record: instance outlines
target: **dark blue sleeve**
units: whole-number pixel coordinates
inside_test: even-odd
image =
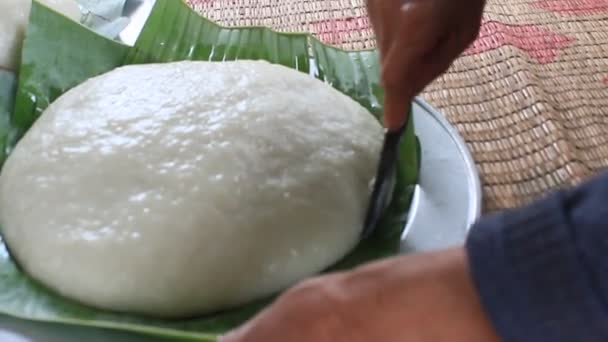
[[[503,341],[540,342],[608,341],[608,173],[604,173],[575,188],[556,192],[528,206],[501,212],[482,218],[471,230],[466,245],[473,277],[485,309]]]

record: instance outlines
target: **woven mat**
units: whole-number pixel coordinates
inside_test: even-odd
[[[445,114],[466,140],[479,169],[483,184],[486,210],[493,210],[525,204],[550,189],[578,182],[608,165],[608,0],[489,0],[480,36],[446,74],[428,87],[422,96]],[[204,15],[225,25],[264,25],[283,31],[305,31],[314,33],[325,42],[350,49],[374,47],[374,40],[362,0],[189,0],[191,5]]]

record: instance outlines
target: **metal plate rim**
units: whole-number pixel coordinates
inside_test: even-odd
[[[440,112],[433,107],[420,96],[414,99],[413,101],[434,117],[443,127],[447,131],[457,147],[466,165],[469,185],[469,187],[473,195],[471,207],[469,209],[467,227],[467,233],[473,224],[480,218],[482,211],[483,195],[480,176],[473,157],[464,139],[451,123],[446,119],[445,115]]]

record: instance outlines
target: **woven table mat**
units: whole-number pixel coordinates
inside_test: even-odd
[[[485,209],[490,211],[524,204],[559,186],[574,184],[608,166],[608,0],[513,0],[507,1],[489,0],[480,36],[447,73],[430,85],[421,96],[446,114],[447,118],[460,132],[469,146],[481,175],[485,199]],[[203,15],[224,25],[264,25],[283,31],[310,31],[326,43],[349,49],[373,48],[375,42],[365,11],[364,0],[189,0],[190,4]]]

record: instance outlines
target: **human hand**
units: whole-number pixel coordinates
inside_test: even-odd
[[[220,342],[366,342],[374,341],[391,342],[491,342],[499,340],[483,312],[469,274],[464,248],[455,248],[450,250],[398,257],[363,266],[353,271],[333,274],[308,280],[288,291],[274,303],[245,325],[221,338]]]
[[[485,0],[367,0],[368,13],[375,32],[381,59],[381,77],[385,91],[385,126],[390,129],[397,129],[405,120],[410,101],[431,82],[449,68],[452,63],[476,38],[480,27]]]

